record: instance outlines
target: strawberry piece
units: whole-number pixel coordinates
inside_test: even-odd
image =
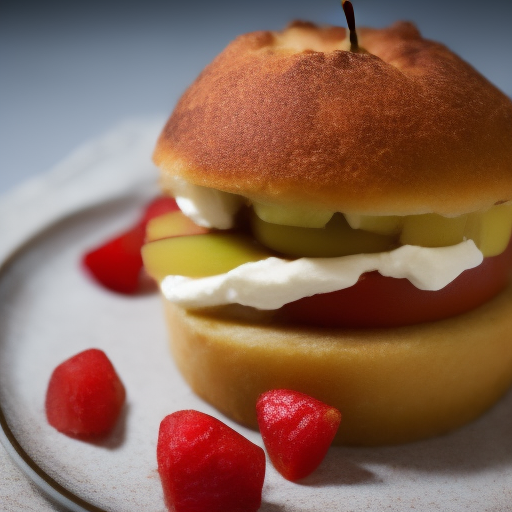
[[[153,218],[175,211],[179,211],[179,208],[174,198],[166,196],[162,196],[155,199],[147,205],[142,219],[144,226]]]
[[[125,400],[125,389],[112,364],[104,352],[98,349],[90,349],[82,352],[65,361],[55,368],[50,379],[47,391],[45,405],[48,422],[60,432],[74,436],[95,436],[104,435],[110,432],[116,423]]]
[[[169,197],[158,197],[147,206],[140,222],[132,228],[85,254],[82,259],[82,264],[96,281],[109,290],[123,294],[134,294],[140,289],[140,279],[143,262],[140,252],[145,240],[145,228],[148,221],[157,216],[179,209],[174,199]]]
[[[158,469],[168,509],[178,512],[256,512],[261,504],[261,497],[265,471],[265,455],[263,450],[220,421],[201,412],[190,410],[182,410],[169,415],[161,422],[157,448]]]
[[[139,278],[143,264],[140,252],[145,238],[144,225],[140,224],[107,242],[101,246],[85,254],[82,260],[83,265],[97,282],[112,291],[124,294],[135,294],[139,288]]]
[[[339,410],[300,392],[279,389],[266,392],[259,397],[256,407],[259,427],[269,457],[277,471],[288,480],[296,481],[309,475],[317,468],[324,458],[338,429],[341,419],[341,414]]]

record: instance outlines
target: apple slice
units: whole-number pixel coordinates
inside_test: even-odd
[[[496,256],[502,253],[506,249],[509,242],[512,230],[512,204],[503,204],[495,206],[484,212],[477,212],[469,214],[464,234],[467,239],[472,239],[482,252],[485,257]]]
[[[468,216],[466,215],[450,218],[432,213],[431,214],[413,215],[405,217],[402,232],[400,238],[401,245],[413,245],[425,247],[441,247],[455,245],[464,240],[464,231]]]
[[[344,213],[344,216],[352,229],[359,229],[383,235],[398,235],[402,228],[405,217],[399,216],[377,216],[353,214]]]
[[[436,214],[428,214],[408,216],[404,218],[404,224],[400,239],[400,243],[428,247],[440,247],[458,244],[467,238],[473,240],[485,257],[500,255],[506,248],[509,242],[512,230],[512,204],[502,204],[494,206],[487,210],[472,213],[452,218],[443,217]]]
[[[224,273],[245,263],[262,260],[273,255],[257,244],[252,238],[243,235],[230,233],[211,233],[207,234],[173,237],[146,243],[142,249],[142,256],[145,269],[150,276],[159,281],[168,275],[179,275],[196,278],[205,277]]]
[[[149,242],[166,238],[185,235],[194,235],[205,234],[209,232],[208,229],[197,225],[189,218],[180,211],[175,211],[153,218],[147,223],[146,230],[146,242]]]
[[[307,228],[281,225],[269,223],[262,220],[255,213],[251,218],[251,223],[254,236],[264,246],[287,255],[302,257],[335,257],[363,253],[375,253],[389,250],[396,245],[396,237],[381,235],[351,228],[342,214],[335,214],[327,224],[325,228]]]
[[[294,205],[279,205],[256,202],[253,202],[253,209],[257,216],[263,221],[274,224],[310,228],[323,228],[332,217],[335,212],[323,209],[312,209]]]

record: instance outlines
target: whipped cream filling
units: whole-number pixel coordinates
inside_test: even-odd
[[[428,248],[406,245],[391,251],[374,254],[362,254],[332,258],[303,258],[291,261],[273,257],[263,260],[244,264],[224,274],[198,279],[194,279],[182,276],[167,276],[161,283],[161,291],[168,300],[186,308],[203,308],[237,303],[263,310],[271,310],[280,308],[285,304],[315,294],[332,292],[353,286],[364,272],[378,271],[381,275],[396,278],[406,278],[419,289],[435,291],[443,288],[458,277],[463,271],[478,266],[483,260],[483,255],[471,239],[453,246],[437,248]]]
[[[202,186],[194,185],[178,177],[173,177],[172,181],[165,183],[172,191],[180,210],[196,224],[202,227],[220,229],[231,229],[234,225],[236,214],[244,202],[244,199],[240,196]]]

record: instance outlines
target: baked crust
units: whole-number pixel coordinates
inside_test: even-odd
[[[345,30],[338,27],[321,28],[307,23],[295,23],[282,32],[255,32],[238,37],[205,69],[182,97],[162,132],[154,153],[154,161],[161,168],[164,187],[170,177],[179,176],[193,183],[234,193],[265,202],[302,204],[350,213],[383,214],[415,214],[434,212],[446,215],[456,215],[489,207],[498,202],[512,199],[512,102],[469,65],[440,44],[424,39],[411,23],[400,22],[386,29],[359,29],[359,41],[368,53],[352,53],[343,49],[347,47]]]
[[[304,392],[340,409],[343,419],[335,442],[339,444],[374,445],[402,443],[441,434],[456,428],[476,418],[492,405],[510,386],[512,379],[512,283],[506,290],[484,305],[469,312],[446,320],[392,329],[331,329],[282,326],[273,323],[233,320],[186,311],[164,299],[173,356],[184,378],[196,393],[232,419],[252,427],[257,428],[255,405],[258,395],[270,389],[285,388]]]

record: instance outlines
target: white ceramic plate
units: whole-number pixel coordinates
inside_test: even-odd
[[[156,173],[150,163],[150,153],[160,122],[135,122],[120,128],[97,141],[88,144],[49,175],[0,201],[0,405],[1,440],[14,460],[40,488],[71,510],[165,511],[156,465],[155,452],[159,422],[169,413],[181,409],[196,409],[215,415],[261,446],[259,434],[232,423],[192,394],[178,374],[169,355],[159,299],[155,293],[130,298],[112,294],[96,286],[83,273],[78,262],[83,252],[131,223],[146,200],[156,194]],[[409,445],[374,449],[332,448],[319,470],[299,484],[288,483],[268,465],[261,510],[265,512],[318,511],[436,511],[511,511],[512,504],[512,393],[478,421],[450,435]],[[128,404],[116,430],[105,442],[91,443],[78,441],[60,434],[47,424],[44,412],[45,386],[54,367],[69,356],[90,347],[101,347],[111,358],[127,388]]]

